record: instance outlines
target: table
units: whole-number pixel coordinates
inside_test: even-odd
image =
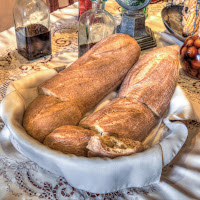
[[[160,183],[141,188],[129,188],[112,193],[100,195],[101,194],[93,194],[85,191],[79,190],[69,185],[64,178],[56,176],[50,172],[43,169],[33,162],[19,154],[14,148],[9,140],[9,133],[4,130],[4,124],[0,119],[0,199],[24,199],[28,200],[49,199],[68,199],[72,200],[85,199],[129,199],[133,200],[148,199],[184,200],[191,199],[200,199],[200,131],[200,123],[193,121],[188,121],[189,137],[181,150],[172,162],[168,166],[164,167]],[[8,30],[0,33],[0,101],[4,98],[7,86],[11,82],[34,72],[56,67],[63,68],[77,59],[77,37],[78,23],[77,19],[78,11],[78,4],[76,3],[68,7],[56,11],[51,15],[52,31],[52,46],[53,52],[52,56],[46,57],[33,62],[29,62],[17,53],[14,28]],[[158,46],[163,46],[170,45],[158,33],[165,30],[160,16],[160,12],[166,3],[160,2],[156,4],[149,5],[149,16],[145,22],[155,33]],[[196,103],[200,103],[200,81],[188,77],[180,70],[179,84],[184,90],[190,99]],[[112,0],[108,0],[107,5],[107,9],[115,18],[118,23],[121,20],[119,15],[120,7]],[[145,50],[142,55],[146,53],[151,50]]]

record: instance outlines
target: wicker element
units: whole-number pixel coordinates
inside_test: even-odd
[[[69,5],[73,4],[75,1],[76,0],[69,0]]]
[[[73,4],[76,0],[67,0],[69,1],[66,0],[66,5],[64,6],[62,6],[62,1],[60,6],[59,1],[60,0],[46,0],[47,5],[49,8],[50,12],[52,12],[60,8],[62,8],[69,5]]]
[[[197,32],[200,22],[199,12],[199,8],[200,0],[186,0],[184,3],[183,14],[183,18],[182,23],[184,27],[183,28],[183,35],[187,37],[188,36],[193,35]]]
[[[50,12],[52,12],[58,9],[59,8],[59,4],[58,0],[47,0],[46,2],[48,7],[49,7]]]

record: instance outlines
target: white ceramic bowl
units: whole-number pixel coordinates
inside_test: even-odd
[[[22,126],[22,122],[24,111],[28,104],[38,95],[37,90],[37,86],[57,73],[53,70],[46,70],[44,71],[38,72],[14,82],[8,87],[7,94],[1,104],[1,116],[11,133],[10,139],[12,143],[18,151],[31,160],[35,162],[40,166],[60,176],[63,176],[73,187],[95,193],[110,193],[124,188],[133,187],[141,187],[159,182],[163,167],[171,161],[178,152],[184,143],[187,137],[187,128],[182,123],[171,123],[167,118],[164,120],[169,129],[171,130],[169,135],[163,139],[161,143],[157,144],[143,152],[128,156],[121,157],[113,159],[105,158],[94,158],[78,157],[74,155],[68,155],[51,149],[45,146],[28,135]],[[175,94],[172,98],[176,98]],[[177,105],[170,105],[175,107]]]

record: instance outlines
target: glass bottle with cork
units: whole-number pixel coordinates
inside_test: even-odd
[[[92,9],[89,10],[82,14],[79,20],[78,39],[78,49],[79,57],[80,57],[85,53],[93,46],[102,39],[116,32],[116,27],[114,19],[111,14],[107,11],[105,9],[105,2],[108,0],[91,0],[92,2]]]
[[[18,53],[25,57],[25,58],[29,60],[33,60],[47,55],[50,55],[52,51],[51,46],[50,20],[50,14],[49,10],[47,6],[44,2],[43,0],[16,0],[13,10],[14,23],[15,25],[16,38]]]

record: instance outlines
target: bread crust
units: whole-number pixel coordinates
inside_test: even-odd
[[[103,135],[112,135],[121,138],[126,138],[134,140],[141,141],[145,138],[156,123],[158,119],[154,115],[150,109],[145,105],[135,99],[129,98],[116,98],[104,107],[101,109],[95,112],[81,121],[79,125],[83,127],[91,129],[96,131]]]
[[[39,88],[49,97],[43,95],[36,98],[27,109],[24,116],[23,126],[30,135],[39,141],[42,142],[47,135],[55,129],[63,125],[76,125],[80,120],[82,115],[89,111],[94,106],[106,95],[120,84],[128,71],[138,59],[140,54],[140,48],[136,41],[128,35],[122,34],[115,34],[102,40],[85,54],[66,69],[62,71],[52,78],[43,83]]]
[[[80,122],[80,126],[94,130],[101,133],[103,135],[113,135],[122,138],[128,138],[134,140],[143,141],[148,135],[150,131],[158,121],[158,117],[161,117],[168,105],[175,89],[178,77],[178,70],[179,66],[178,57],[178,53],[179,49],[178,45],[172,45],[174,46],[159,48],[154,50],[146,55],[136,63],[132,69],[128,73],[123,82],[119,92],[118,98],[115,99],[98,111],[87,117]]]
[[[140,152],[144,150],[144,146],[138,141],[131,140],[126,138],[119,138],[121,139],[111,136],[104,136],[94,135],[96,136],[92,136],[88,143],[87,148],[89,149],[88,153],[88,157],[108,157],[113,158],[121,156],[125,156]]]
[[[144,146],[141,143],[148,135],[167,107],[174,92],[178,77],[178,55],[179,47],[175,45],[154,50],[139,60],[129,72],[122,84],[118,97],[102,108],[82,120],[79,125],[83,127],[76,126],[80,120],[82,116],[101,100],[104,96],[118,86],[122,81],[126,73],[139,57],[140,51],[139,46],[134,39],[123,34],[115,34],[101,41],[65,70],[61,72],[41,85],[40,88],[46,94],[51,96],[40,95],[30,104],[25,113],[24,117],[23,126],[31,136],[53,149],[69,154],[73,154],[79,156],[97,156],[114,158],[118,156],[130,155],[144,150]]]
[[[66,69],[61,72],[52,78],[43,83],[40,88],[46,94],[55,96],[63,101],[70,101],[76,104],[79,108],[83,114],[84,114],[97,104],[106,95],[118,86],[122,81],[128,71],[138,59],[140,54],[140,48],[136,41],[131,37],[124,34],[118,33],[103,39],[85,54]]]
[[[123,82],[119,92],[119,97],[129,97],[134,98],[145,104],[159,117],[161,117],[168,105],[175,90],[179,74],[179,63],[178,54],[180,49],[178,45],[174,45],[167,47],[162,47],[152,51],[141,58],[129,72]]]
[[[77,125],[79,122],[82,116],[80,111],[77,106],[69,102],[63,102],[56,98],[52,96],[39,95],[39,96],[35,98],[27,108],[24,115],[23,122],[23,127],[26,129],[27,133],[37,140],[41,142],[45,139],[45,137],[58,127],[66,124]]]
[[[63,126],[56,129],[44,139],[44,144],[52,149],[60,151],[67,154],[73,154],[77,156],[87,156],[88,150],[86,147],[91,137],[92,136],[96,133],[90,130],[86,129],[77,126],[65,125],[67,126]]]

